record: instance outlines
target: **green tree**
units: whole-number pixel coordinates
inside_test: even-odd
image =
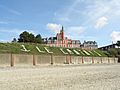
[[[38,34],[37,36],[36,34],[35,41],[36,43],[40,43],[41,45],[42,41],[42,38],[40,34]]]
[[[30,33],[28,38],[29,40],[29,42],[34,43],[35,42],[35,38],[34,34]]]
[[[120,46],[120,41],[117,41],[116,45],[117,43],[117,46]]]
[[[118,55],[120,55],[120,48],[118,48],[117,51],[118,51]]]
[[[15,38],[13,38],[12,42],[17,42],[17,39]]]
[[[25,31],[23,32],[19,35],[18,43],[19,42],[29,42],[30,41],[29,38],[29,32]]]
[[[36,36],[33,34],[26,31],[23,32],[19,35],[18,42],[22,42],[27,43],[25,42],[36,43],[42,43],[42,38],[40,34],[36,35]]]
[[[118,50],[113,48],[112,48],[108,50],[108,53],[112,56],[116,57],[118,54]]]

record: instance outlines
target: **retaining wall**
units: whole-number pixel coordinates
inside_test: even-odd
[[[102,58],[104,57],[94,57],[94,63],[102,63]]]
[[[84,59],[84,64],[91,64],[92,62],[92,57],[84,57],[83,61]]]
[[[118,63],[118,58],[111,57],[107,58],[109,57],[91,57],[75,56],[68,56],[70,55],[64,56],[55,56],[51,54],[52,55],[34,55],[18,54],[0,54],[0,66],[12,66],[27,65],[33,65],[48,64],[89,64],[104,63]]]
[[[53,56],[53,60],[54,64],[65,64],[66,62],[66,56]]]
[[[82,64],[82,57],[80,56],[71,56],[72,65],[73,64]]]
[[[0,54],[0,65],[5,66],[9,66],[11,61],[11,54]]]
[[[14,59],[14,64],[15,66],[22,65],[32,65],[33,63],[33,55],[25,55],[17,54],[13,54],[12,57],[13,61]]]
[[[37,64],[50,64],[51,62],[51,55],[35,55],[35,59]]]

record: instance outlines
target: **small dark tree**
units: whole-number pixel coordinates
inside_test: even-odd
[[[15,38],[13,38],[12,42],[17,42],[17,39]]]
[[[120,41],[117,41],[116,45],[117,43],[117,46],[120,46]]]
[[[40,43],[41,45],[42,41],[42,38],[40,34],[38,34],[37,36],[36,34],[35,41],[36,43]]]

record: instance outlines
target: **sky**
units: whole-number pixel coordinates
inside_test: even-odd
[[[116,43],[117,40],[120,40],[120,0],[0,0],[0,41],[3,42],[8,42],[12,41],[13,38],[18,38],[20,33],[24,31],[27,31],[36,35],[40,33],[43,38],[45,37],[49,37],[56,36],[56,35],[60,30],[63,25],[64,29],[65,35],[66,36],[71,39],[78,40],[80,40],[83,44],[84,40],[89,41],[95,41],[97,42],[99,47],[104,46],[110,44],[112,44],[112,42]]]

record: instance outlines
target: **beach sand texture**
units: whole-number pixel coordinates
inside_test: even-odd
[[[120,64],[96,64],[94,65],[66,65],[54,66],[45,65],[47,66],[25,67],[4,67],[0,67],[0,90],[120,90]]]

